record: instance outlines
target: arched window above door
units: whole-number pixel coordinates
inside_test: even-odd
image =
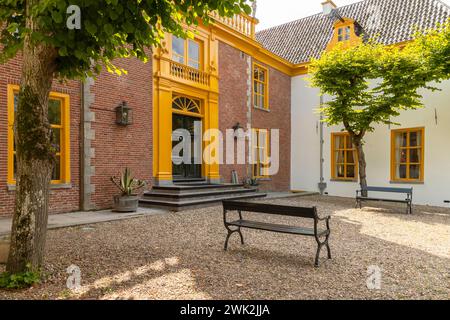
[[[188,113],[192,113],[201,114],[200,103],[198,100],[191,99],[187,97],[179,96],[177,96],[173,98],[172,107],[173,109]]]

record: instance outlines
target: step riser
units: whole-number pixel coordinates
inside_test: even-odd
[[[140,201],[140,207],[164,209],[177,212],[182,211],[200,208],[210,207],[220,205],[224,199],[217,200],[211,199],[206,202],[193,204],[186,204],[180,203],[176,205],[164,203],[160,201],[155,202],[147,201],[149,202]],[[230,198],[226,200],[234,200],[255,199],[262,198],[266,196],[266,194],[260,194],[256,195],[250,195],[234,197],[230,197]]]
[[[216,190],[208,190],[186,191],[178,193],[171,192],[159,191],[148,192],[144,193],[144,197],[151,197],[174,198],[197,197],[203,196],[214,195],[224,195],[236,193],[256,192],[258,189],[254,189],[232,188],[234,189]]]
[[[174,185],[176,186],[153,187],[152,190],[160,192],[161,191],[169,193],[174,193],[189,192],[193,192],[203,190],[220,190],[235,189],[239,189],[243,188],[243,185],[209,185],[187,186],[178,186]]]
[[[165,195],[182,196],[188,194],[199,194],[213,192],[221,192],[225,193],[229,192],[238,191],[243,189],[242,187],[238,188],[220,188],[214,189],[216,188],[210,189],[200,189],[178,190],[167,190],[153,189],[152,191],[146,192],[145,191],[144,196],[149,195],[151,195],[155,193]],[[244,189],[246,190],[255,190],[253,189]]]
[[[203,195],[183,197],[166,197],[150,196],[146,196],[141,199],[144,201],[168,201],[172,202],[185,201],[200,201],[220,198],[227,197],[233,197],[246,195],[251,196],[251,195],[256,193],[256,191],[251,191],[253,192],[247,192],[233,193],[227,194],[207,195]]]

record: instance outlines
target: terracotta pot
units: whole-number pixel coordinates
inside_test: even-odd
[[[10,240],[9,236],[5,237],[0,237],[0,264],[6,264],[8,257],[10,249]]]
[[[134,195],[126,196],[120,195],[122,196],[114,196],[114,211],[119,212],[136,212],[138,208],[139,201],[139,197],[138,195]]]

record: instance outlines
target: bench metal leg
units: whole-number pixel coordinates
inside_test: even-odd
[[[236,229],[238,230],[233,230],[226,228],[228,229],[228,233],[225,241],[224,250],[227,251],[228,247],[228,243],[230,238],[232,234],[237,233],[240,235],[241,243],[243,245],[245,244],[244,241],[243,235],[240,228]]]
[[[326,236],[325,240],[322,242],[321,243],[319,239],[316,239],[318,246],[315,259],[315,267],[319,267],[319,265],[320,253],[323,246],[326,246],[327,250],[327,255],[328,259],[332,259],[331,250],[330,246],[329,245],[329,240],[330,234],[329,232]]]
[[[319,267],[319,264],[320,252],[323,245],[319,243],[318,246],[317,253],[316,251],[315,263],[315,267]]]

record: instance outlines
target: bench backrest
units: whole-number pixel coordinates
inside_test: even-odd
[[[241,201],[223,201],[223,206],[224,210],[231,211],[237,211],[250,212],[261,213],[286,216],[306,218],[316,219],[318,215],[317,214],[317,207],[308,208],[288,206],[267,204],[265,203],[239,202]]]
[[[413,190],[413,188],[400,188],[382,187],[375,187],[369,186],[365,189],[368,191],[377,192],[382,192],[399,193],[412,194]]]

